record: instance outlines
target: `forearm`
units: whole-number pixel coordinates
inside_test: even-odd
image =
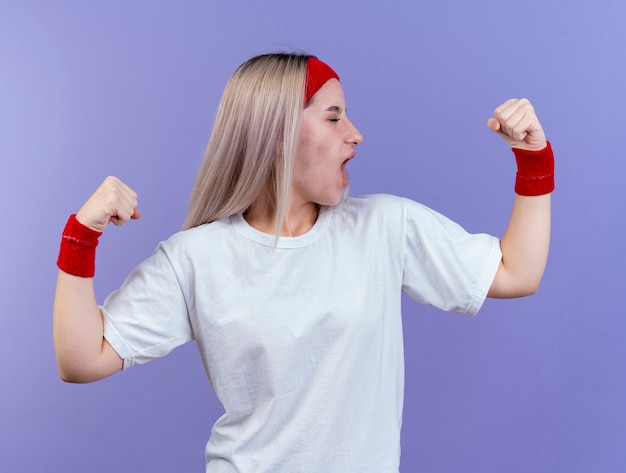
[[[547,262],[550,239],[551,215],[551,194],[536,196],[526,196],[516,195],[510,220],[501,241],[502,260],[495,279],[488,295],[492,297],[504,298],[519,297],[535,293],[539,287]]]
[[[59,271],[55,296],[53,315],[53,334],[58,370],[61,377],[64,381],[81,383],[95,381],[122,369],[122,361],[113,350],[104,338],[103,322],[102,315],[96,301],[92,278],[78,277]]]

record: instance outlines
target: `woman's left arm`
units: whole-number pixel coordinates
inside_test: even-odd
[[[487,124],[490,129],[498,134],[513,148],[518,164],[518,171],[515,188],[516,194],[511,217],[501,241],[502,259],[496,275],[488,293],[488,297],[501,298],[522,297],[536,292],[543,276],[548,257],[551,219],[551,192],[554,187],[554,164],[551,147],[546,140],[544,132],[531,104],[527,99],[511,99],[494,110],[494,117],[489,119]]]

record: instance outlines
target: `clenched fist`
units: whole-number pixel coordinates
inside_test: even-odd
[[[137,194],[128,186],[119,179],[115,177],[107,177],[104,181],[85,203],[76,215],[76,219],[84,225],[96,231],[101,232],[105,229],[109,222],[119,226],[131,219],[137,219],[141,216],[137,206]]]
[[[499,134],[512,148],[516,148],[528,150],[540,150],[546,147],[547,144],[545,134],[532,105],[528,99],[509,99],[494,110],[494,116],[487,121],[487,126],[493,131]]]

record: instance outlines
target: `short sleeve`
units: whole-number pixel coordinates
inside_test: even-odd
[[[193,333],[189,319],[188,310],[183,288],[161,244],[152,255],[137,266],[130,274],[119,289],[109,295],[101,308],[104,320],[104,336],[114,349],[124,360],[124,369],[165,356],[175,348],[193,339]]]
[[[502,257],[498,238],[485,234],[470,234],[459,225],[441,214],[415,202],[405,201],[403,290],[415,300],[448,311],[453,311],[475,316],[482,305],[495,276]]]

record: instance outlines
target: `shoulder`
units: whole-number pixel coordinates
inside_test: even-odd
[[[385,227],[393,231],[403,234],[416,234],[433,236],[442,232],[456,235],[465,232],[460,225],[441,213],[425,205],[408,198],[387,194],[373,194],[347,199],[345,213],[351,215],[354,222],[368,222]]]
[[[423,205],[406,198],[388,194],[372,194],[347,199],[333,210],[334,215],[332,220],[333,224],[343,231],[351,231],[357,235],[387,235],[393,239],[402,238],[406,233],[408,225],[422,224],[429,225],[427,222],[432,219],[429,209]]]
[[[419,215],[438,214],[422,204],[407,198],[389,194],[370,194],[348,199],[344,204],[347,212],[352,211],[361,214],[366,214],[371,216],[390,217],[394,219],[411,215],[419,217]]]
[[[194,254],[207,248],[213,248],[222,242],[230,240],[227,236],[231,230],[230,219],[227,218],[210,223],[201,225],[196,227],[178,232],[159,244],[159,248],[163,250],[166,254],[180,256],[186,254]]]
[[[373,213],[398,210],[404,206],[407,199],[393,195],[387,194],[368,194],[355,197],[351,197],[340,205],[344,207],[359,212]]]

